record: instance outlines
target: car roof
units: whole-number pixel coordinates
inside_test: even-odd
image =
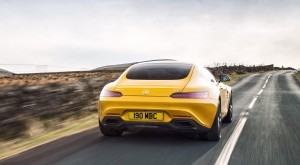
[[[170,60],[166,61],[168,60],[164,60],[162,61],[153,61],[143,62],[135,64],[136,65],[151,64],[184,64],[195,65],[193,63],[185,62]]]
[[[207,68],[202,65],[197,63],[197,64],[189,62],[180,61],[172,60],[160,60],[162,61],[158,60],[154,60],[156,61],[151,61],[141,62],[133,65],[133,66],[147,64],[189,64],[195,66],[199,68]]]

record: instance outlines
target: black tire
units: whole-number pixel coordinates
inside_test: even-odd
[[[219,141],[221,138],[221,129],[222,125],[221,110],[221,101],[220,101],[218,106],[218,110],[215,117],[213,125],[210,130],[206,133],[207,140],[212,141]]]
[[[232,122],[233,110],[232,97],[232,93],[231,91],[230,104],[229,102],[228,112],[224,119],[223,120],[224,123],[231,123]]]
[[[118,130],[113,128],[103,126],[101,122],[100,121],[99,119],[99,126],[101,133],[105,136],[121,136],[123,132],[122,130]]]

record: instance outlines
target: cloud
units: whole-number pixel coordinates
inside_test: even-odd
[[[127,1],[54,1],[48,2],[32,1],[26,4],[23,1],[0,3],[0,51],[1,63],[25,64],[38,64],[57,65],[71,67],[87,68],[91,69],[103,65],[160,58],[173,58],[181,60],[198,62],[204,65],[211,65],[216,62],[223,62],[241,64],[272,64],[299,67],[300,37],[300,19],[299,4],[295,1],[254,1],[250,2],[244,1],[162,1]]]

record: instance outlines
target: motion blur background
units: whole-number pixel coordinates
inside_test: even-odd
[[[115,80],[124,70],[135,62],[156,59],[172,59],[189,61],[211,67],[211,71],[217,76],[222,73],[230,74],[234,81],[249,74],[290,68],[283,68],[281,66],[299,68],[300,54],[300,1],[294,0],[255,0],[251,1],[243,0],[184,0],[70,0],[0,0],[0,159],[42,143],[78,131],[97,126],[97,102],[99,94],[105,84]],[[38,72],[58,72],[61,71],[76,71],[67,73],[50,73],[34,74]],[[118,65],[101,68],[100,66],[129,63],[124,65]],[[31,74],[17,74],[19,73],[33,73]],[[300,71],[296,76],[300,77]]]

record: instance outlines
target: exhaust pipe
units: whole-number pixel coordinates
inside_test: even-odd
[[[194,126],[194,124],[192,122],[188,121],[175,121],[175,124],[180,127],[187,128],[193,128]]]
[[[104,124],[109,125],[115,125],[119,124],[120,121],[116,119],[106,119]]]

